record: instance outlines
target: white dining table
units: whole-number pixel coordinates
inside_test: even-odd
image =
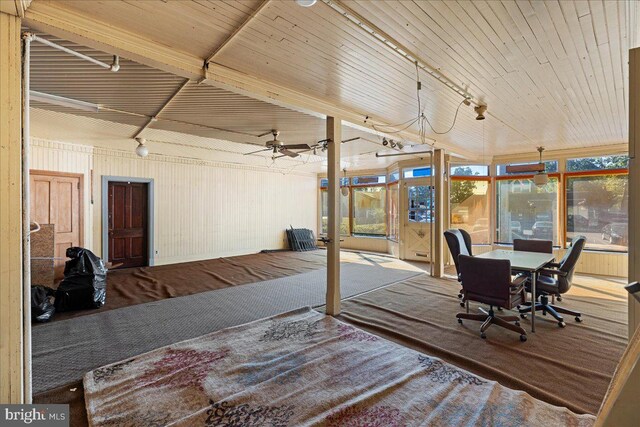
[[[532,297],[531,322],[531,331],[535,333],[535,313],[536,291],[536,285],[538,272],[548,264],[554,260],[553,254],[533,252],[507,250],[500,249],[477,255],[478,258],[494,259],[509,260],[511,264],[511,271],[531,273],[531,293]]]

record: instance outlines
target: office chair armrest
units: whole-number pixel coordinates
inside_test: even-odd
[[[511,284],[510,288],[510,293],[511,295],[515,295],[521,292],[524,288],[526,281],[527,283],[528,277],[526,276],[520,276],[515,278],[515,279]]]
[[[561,277],[565,277],[567,276],[567,272],[564,272],[559,270],[551,269],[545,269],[547,268],[539,270],[539,273],[551,275],[555,275]]]
[[[549,267],[559,268],[561,266],[560,263],[552,262],[549,263],[545,265]]]

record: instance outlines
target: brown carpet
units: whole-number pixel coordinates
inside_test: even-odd
[[[463,310],[456,299],[459,286],[454,280],[434,279],[425,274],[404,282],[371,292],[343,302],[340,319],[368,331],[430,355],[434,355],[483,377],[495,380],[508,387],[525,391],[537,398],[559,406],[564,406],[578,413],[597,413],[615,368],[627,343],[627,301],[622,284],[582,276],[559,304],[583,312],[584,323],[577,323],[571,318],[565,318],[567,326],[562,330],[551,317],[536,316],[536,334],[531,333],[529,319],[521,322],[530,335],[527,342],[521,343],[517,334],[495,326],[488,329],[486,341],[479,337],[480,322],[464,321],[463,326],[457,323],[455,314]],[[472,305],[472,311],[477,309],[477,305]]]
[[[57,321],[134,305],[234,286],[270,280],[307,272],[318,269],[326,265],[326,252],[321,250],[306,252],[280,252],[262,253],[224,258],[220,258],[176,264],[137,268],[118,269],[109,271],[107,278],[107,293],[106,304],[98,310],[86,310],[56,313],[52,321]]]

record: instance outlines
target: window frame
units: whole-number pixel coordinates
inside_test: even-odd
[[[483,181],[488,183],[488,189],[489,195],[488,199],[489,203],[488,207],[489,215],[489,226],[491,229],[491,222],[493,214],[492,209],[492,199],[494,199],[491,193],[495,192],[492,183],[495,177],[479,175],[453,175],[449,177],[449,197],[451,197],[451,183],[455,181]],[[472,243],[472,246],[488,246],[494,244],[496,231],[489,229],[489,243],[484,244],[482,243]],[[448,214],[449,218],[449,225],[451,225],[453,213],[451,207],[451,200],[449,200],[449,210]]]
[[[497,242],[498,223],[498,198],[499,194],[497,186],[499,181],[519,179],[532,179],[536,174],[513,174],[511,175],[502,175],[493,177],[495,181],[495,194],[493,198],[495,201],[495,208],[492,214],[495,221],[495,226],[493,232],[493,245],[513,245],[513,243],[505,242]],[[562,172],[548,173],[549,178],[556,178],[558,181],[558,188],[556,192],[556,227],[559,227],[561,220],[560,216],[561,212],[561,203],[566,210],[566,203],[562,201],[561,187],[564,181],[563,176]],[[566,236],[561,236],[566,233],[566,227],[563,227],[562,233],[556,228],[558,244],[553,244],[553,248],[563,248],[566,243]]]
[[[569,179],[576,177],[602,177],[612,175],[627,175],[628,178],[629,170],[626,168],[620,168],[616,169],[606,169],[582,171],[568,172],[563,173],[563,212],[563,239],[561,248],[566,249],[570,246],[567,237],[568,221],[568,207],[567,198],[568,183]],[[619,254],[628,254],[628,244],[626,251],[606,249],[597,249],[587,248],[585,244],[584,250],[588,251]]]
[[[388,209],[388,183],[366,184],[353,184],[353,180],[350,180],[349,195],[350,199],[349,203],[350,209],[350,215],[349,219],[350,229],[350,236],[355,237],[380,238],[388,239],[389,235],[388,218],[389,218]],[[354,197],[353,189],[362,188],[373,188],[376,187],[385,187],[385,234],[378,234],[356,233],[354,231],[354,218],[355,214]],[[392,183],[395,184],[399,182],[399,181]],[[371,176],[370,174],[365,176]]]

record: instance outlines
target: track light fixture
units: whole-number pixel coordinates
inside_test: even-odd
[[[476,120],[484,120],[485,118],[484,114],[487,110],[487,105],[482,104],[475,107],[474,106],[474,111],[475,111],[477,115]]]
[[[136,147],[135,151],[138,156],[143,158],[148,156],[149,152],[147,147],[145,146],[146,140],[147,139],[141,138],[136,138],[135,140],[140,144]]]
[[[391,148],[396,148],[397,145],[395,141],[393,140],[391,140],[390,143]]]
[[[397,144],[397,148],[401,150],[405,147],[404,146],[403,143],[399,142]]]
[[[389,142],[386,137],[383,137],[382,144],[384,146],[388,146],[389,144]]]

